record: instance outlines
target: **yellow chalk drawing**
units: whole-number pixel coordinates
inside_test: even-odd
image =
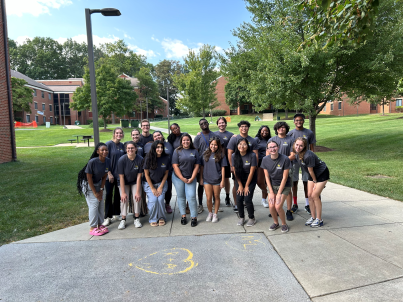
[[[235,250],[250,251],[256,250],[258,248],[263,245],[263,246],[267,244],[263,241],[265,241],[262,235],[261,234],[245,235],[241,235],[237,234],[232,236],[224,243],[230,247]]]
[[[172,248],[151,254],[142,258],[137,261],[139,263],[134,267],[148,273],[160,275],[170,275],[186,273],[193,268],[199,264],[193,262],[193,253],[187,249],[181,248]]]

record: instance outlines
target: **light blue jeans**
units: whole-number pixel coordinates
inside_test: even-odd
[[[150,223],[154,222],[158,222],[160,219],[164,219],[166,222],[165,209],[165,194],[168,188],[168,185],[166,181],[165,184],[164,183],[162,194],[158,197],[155,196],[152,191],[147,181],[143,181],[143,188],[146,194],[147,194],[149,214],[150,215],[149,220]],[[154,186],[157,190],[160,185],[160,183],[156,183],[158,184],[154,184]]]
[[[185,183],[181,180],[174,174],[172,176],[172,182],[175,187],[177,194],[177,199],[179,208],[181,215],[186,215],[186,199],[189,203],[189,207],[191,214],[191,218],[197,218],[198,212],[197,212],[196,189],[196,183],[197,183],[196,179],[190,184]]]

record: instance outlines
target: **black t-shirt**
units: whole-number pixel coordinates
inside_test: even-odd
[[[107,147],[109,152],[107,157],[110,159],[110,166],[111,164],[110,170],[115,179],[118,177],[117,168],[117,164],[120,157],[124,155],[125,151],[123,143],[119,142],[118,145],[111,140],[106,142]]]
[[[137,177],[139,173],[143,173],[143,169],[141,165],[143,158],[137,154],[132,162],[127,155],[127,154],[121,157],[118,162],[118,174],[120,175],[124,175],[125,186],[126,185],[133,185],[137,183]],[[120,177],[118,177],[118,185],[120,185]]]
[[[198,149],[199,153],[199,154],[203,154],[209,147],[210,141],[213,137],[218,137],[216,134],[210,131],[209,134],[205,134],[201,133],[201,134],[196,136],[194,140],[194,147]],[[225,144],[224,143],[224,140],[220,137],[219,136],[221,145]]]
[[[138,143],[135,143],[137,147],[137,152],[136,154],[142,157],[145,157],[143,156],[144,154],[143,146],[140,142],[136,142]],[[134,141],[128,141],[124,143],[124,150],[126,151],[127,143],[132,142]],[[126,153],[128,152],[124,152]]]
[[[200,165],[200,161],[201,159],[197,150],[198,149],[183,149],[179,150],[175,150],[172,157],[172,165],[177,163],[183,177],[187,179],[191,178],[194,168],[195,165],[198,164]]]
[[[227,149],[234,151],[236,150],[237,144],[240,139],[243,138],[240,134],[235,137],[233,137],[231,138],[229,143],[228,144]],[[249,143],[249,146],[251,151],[258,150],[258,147],[256,142],[255,139],[249,136],[246,137],[246,138]]]
[[[99,183],[102,179],[102,178],[110,169],[110,159],[106,158],[104,164],[100,161],[99,157],[95,157],[89,161],[85,170],[85,173],[90,174],[92,174],[92,179],[94,184],[95,184]]]
[[[148,135],[150,136],[144,137],[141,133],[140,136],[139,142],[144,146],[149,142],[151,141],[152,143],[153,139],[153,135],[151,134]]]
[[[212,153],[209,158],[209,160],[207,163],[204,159],[204,157],[201,158],[201,165],[204,166],[203,173],[203,181],[209,184],[216,184],[221,183],[222,179],[222,173],[221,168],[228,165],[227,160],[224,154],[219,162],[215,162],[215,153]]]
[[[187,134],[185,131],[184,133],[180,133],[180,135],[176,137],[172,145],[173,147],[173,149],[175,149],[179,147],[180,145],[180,141],[183,134]]]
[[[251,151],[242,156],[243,168],[243,175],[239,175],[237,176],[241,179],[247,179],[250,173],[250,171],[251,167],[255,166],[256,168],[257,164],[256,154]],[[232,165],[234,165],[234,162],[235,154],[236,153],[232,154]],[[255,170],[253,177],[256,177],[257,175],[257,171]]]
[[[278,153],[283,154],[287,156],[290,156],[291,152],[293,152],[293,149],[294,139],[292,136],[288,136],[288,135],[283,138],[281,138],[278,136],[273,137],[269,139],[269,141],[273,141],[277,143],[279,147],[279,149]]]
[[[309,174],[308,167],[312,167],[314,172],[315,176],[319,176],[321,173],[325,171],[327,167],[325,163],[313,152],[309,150],[307,150],[302,161],[299,158],[298,154],[297,153],[296,158],[302,169],[304,169]]]
[[[167,155],[162,155],[161,157],[157,158],[157,168],[153,170],[148,167],[147,162],[147,158],[145,158],[143,168],[145,170],[149,170],[150,177],[153,184],[156,184],[161,182],[167,170],[168,172],[171,166],[171,158]]]
[[[215,131],[214,134],[222,139],[224,143],[223,144],[223,145],[226,149],[231,138],[234,134],[231,132],[227,131],[221,132],[218,130],[219,131]]]
[[[172,146],[169,142],[165,141],[164,144],[165,153],[171,157],[173,153],[173,149],[174,150]],[[153,142],[150,142],[145,145],[143,149],[145,154],[148,154],[151,148]]]
[[[282,181],[283,177],[284,170],[288,170],[292,168],[291,162],[287,156],[279,153],[278,158],[273,160],[270,155],[264,157],[262,161],[261,168],[265,169],[268,171],[270,179],[272,186],[280,186]],[[290,174],[286,182],[285,187],[290,187],[291,185],[291,181]]]
[[[266,156],[266,152],[267,144],[268,140],[260,139],[257,137],[254,138],[258,148],[258,154],[259,160]]]
[[[308,145],[316,143],[316,140],[314,134],[310,129],[304,128],[302,129],[304,130],[300,130],[294,129],[292,130],[287,133],[288,136],[292,136],[294,139],[295,141],[298,137],[302,137],[306,139],[307,139]]]

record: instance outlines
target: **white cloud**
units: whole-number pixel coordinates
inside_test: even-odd
[[[42,14],[50,14],[50,9],[58,9],[62,6],[67,5],[71,5],[73,1],[69,0],[11,0],[6,0],[6,7],[8,15],[15,15],[21,18],[25,14],[30,14],[37,17]]]
[[[33,38],[34,37],[24,36],[20,36],[15,39],[12,39],[18,43],[18,45],[21,45],[28,39],[32,40]]]
[[[130,39],[134,39],[132,37],[125,33],[124,32],[124,37]]]
[[[187,55],[189,51],[189,47],[185,45],[182,41],[175,39],[170,39],[165,38],[161,43],[162,46],[167,55],[167,58],[181,58],[186,55]]]
[[[146,50],[142,49],[135,45],[130,45],[129,43],[128,47],[134,51],[135,53],[146,56],[148,58],[156,57],[156,56],[161,54],[157,53],[156,53],[152,50]]]
[[[161,41],[153,36],[150,38],[154,41],[159,42]]]
[[[96,35],[93,35],[93,44],[97,46],[98,46],[101,44],[108,43],[112,43],[119,40],[119,38],[115,36],[109,37],[100,37]],[[73,40],[77,42],[80,43],[84,42],[87,43],[87,35],[83,34],[81,35],[79,35],[72,37],[72,41]],[[63,43],[68,39],[66,38],[61,37],[57,39],[55,39],[55,40],[62,44]]]

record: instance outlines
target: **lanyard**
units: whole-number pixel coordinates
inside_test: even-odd
[[[209,147],[209,143],[206,139],[203,133],[201,133],[201,134],[206,142],[206,149]],[[210,130],[209,134],[208,138],[209,136],[209,142],[210,140],[210,135],[211,131]]]

